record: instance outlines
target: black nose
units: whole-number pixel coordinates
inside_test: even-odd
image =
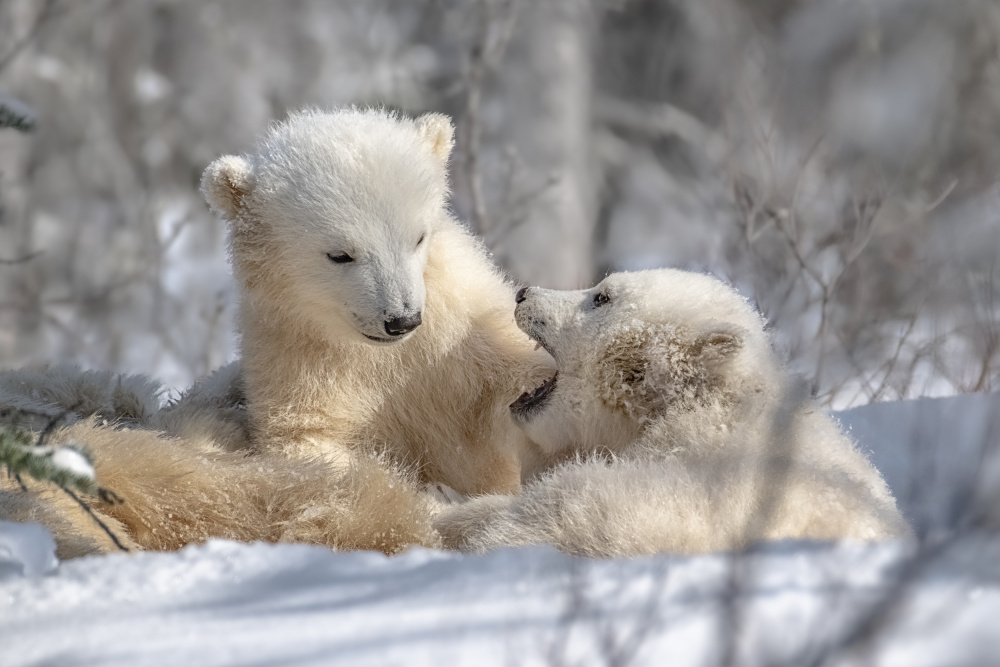
[[[384,326],[386,333],[392,336],[399,336],[411,332],[422,323],[421,313],[419,312],[414,315],[393,318],[385,321]]]
[[[516,292],[515,299],[516,303],[521,303],[526,299],[527,295],[528,287],[522,287]]]

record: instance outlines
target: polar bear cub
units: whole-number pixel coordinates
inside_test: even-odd
[[[477,240],[449,213],[447,165],[455,131],[448,117],[434,113],[411,119],[382,110],[349,108],[328,112],[303,110],[272,126],[251,154],[220,157],[205,170],[201,188],[211,208],[228,223],[231,260],[240,295],[240,376],[246,395],[250,434],[254,449],[299,458],[322,458],[338,468],[351,466],[359,450],[374,446],[402,465],[418,470],[423,481],[444,484],[463,494],[512,492],[520,488],[522,464],[536,455],[536,448],[510,421],[506,405],[550,371],[548,356],[538,352],[513,320],[514,291]]]
[[[868,540],[908,535],[909,530],[881,476],[828,416],[812,403],[772,350],[760,315],[735,291],[710,276],[674,270],[613,274],[590,290],[562,292],[527,287],[517,294],[516,323],[556,359],[558,373],[510,405],[513,418],[553,463],[515,496],[481,496],[439,514],[435,525],[449,546],[472,552],[507,545],[549,543],[571,553],[605,557],[668,552],[686,553],[740,548],[759,539],[803,538]]]
[[[40,373],[26,385],[64,387],[49,393],[52,410],[76,411],[75,394],[95,383],[98,398],[82,404],[179,437],[147,456],[157,443],[156,434],[105,430],[94,424],[81,426],[72,436],[90,446],[98,460],[98,474],[127,501],[119,507],[101,508],[144,548],[170,548],[212,535],[321,542],[342,548],[399,551],[412,544],[439,545],[428,523],[438,504],[423,489],[443,485],[465,495],[515,492],[539,450],[510,419],[507,405],[551,371],[551,361],[517,326],[512,316],[515,292],[478,240],[448,212],[448,164],[454,132],[448,117],[434,113],[411,119],[380,109],[297,112],[269,128],[252,153],[219,157],[204,170],[202,190],[210,207],[227,222],[230,255],[239,293],[240,360],[195,386],[177,404],[154,415],[145,382],[134,383],[146,399],[122,401],[113,383],[70,373],[65,381]],[[10,386],[12,407],[33,405],[24,383],[0,380],[0,403]],[[273,531],[284,524],[309,525],[314,534]],[[52,504],[41,495],[33,507],[41,511]],[[80,525],[67,518],[66,537]],[[309,482],[288,486],[298,475]],[[231,498],[220,512],[218,498]],[[35,510],[20,507],[22,518]]]

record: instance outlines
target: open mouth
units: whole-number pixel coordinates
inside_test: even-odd
[[[527,416],[541,408],[548,400],[556,386],[558,375],[557,373],[543,383],[543,384],[531,391],[523,394],[514,402],[509,407],[514,415],[523,417]]]
[[[540,335],[531,328],[522,327],[518,326],[522,329],[535,344],[534,349],[536,351],[541,348],[546,350],[551,356],[555,357],[553,351]]]

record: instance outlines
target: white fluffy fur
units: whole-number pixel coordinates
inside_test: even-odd
[[[143,376],[123,376],[107,371],[82,371],[73,366],[61,365],[49,368],[27,368],[0,372],[0,409],[27,413],[25,417],[33,417],[33,425],[60,417],[74,418],[79,415],[98,415],[132,424],[150,425],[160,410],[161,387]]]
[[[454,138],[449,119],[435,113],[413,120],[376,110],[352,110],[298,113],[270,129],[253,155],[220,157],[205,170],[201,188],[212,209],[229,222],[231,259],[240,294],[241,360],[204,379],[173,404],[158,411],[157,388],[145,380],[61,369],[0,375],[0,403],[50,414],[66,410],[95,418],[58,433],[56,439],[75,439],[94,451],[99,481],[126,500],[122,505],[93,504],[132,544],[144,548],[173,548],[211,536],[251,539],[310,541],[345,548],[376,548],[392,553],[412,544],[437,545],[429,523],[437,501],[422,489],[451,486],[460,493],[510,492],[520,488],[522,464],[530,467],[540,454],[510,419],[506,405],[550,371],[551,362],[512,321],[513,293],[478,242],[446,212],[447,162]],[[27,496],[7,480],[0,496],[0,514],[12,518],[40,518],[53,529],[64,553],[77,555],[111,546],[61,493],[37,485]],[[389,338],[385,320],[420,312],[423,323],[408,334]],[[332,262],[347,253],[353,262]]]
[[[487,495],[454,506],[439,515],[435,524],[448,546],[479,552],[504,545],[550,543],[571,553],[606,557],[664,552],[696,552],[739,548],[758,539],[802,538],[871,540],[905,535],[910,531],[880,475],[827,415],[809,400],[775,355],[764,330],[764,321],[738,293],[711,277],[674,270],[613,274],[593,289],[566,293],[530,288],[515,314],[520,327],[553,354],[559,368],[554,390],[536,406],[514,413],[521,426],[552,458],[565,458],[528,484],[518,496]]]
[[[83,445],[93,453],[98,482],[121,498],[122,503],[110,503],[96,497],[86,499],[91,508],[130,549],[174,549],[215,536],[230,539],[307,542],[342,549],[378,549],[392,554],[410,545],[439,546],[429,520],[437,505],[436,495],[426,494],[411,472],[369,451],[354,457],[349,467],[336,469],[324,462],[247,451],[244,420],[234,369],[229,366],[203,380],[177,402],[159,410],[160,387],[142,376],[120,376],[63,366],[0,372],[0,412],[36,432],[61,414],[67,425],[50,435],[50,443]],[[5,474],[0,479],[0,519],[43,522],[54,534],[60,559],[117,549],[97,523],[60,489],[23,477],[27,492]]]
[[[202,188],[211,206],[229,221],[231,258],[241,297],[240,317],[242,378],[247,396],[251,436],[258,450],[298,457],[322,457],[335,465],[348,465],[357,446],[377,446],[406,466],[417,468],[425,481],[443,483],[462,493],[504,492],[519,489],[522,462],[538,455],[528,439],[510,422],[506,406],[540,377],[550,372],[547,359],[513,323],[513,293],[479,243],[446,211],[447,163],[454,133],[449,119],[436,113],[412,120],[381,111],[349,109],[328,113],[311,111],[295,114],[271,128],[253,155],[221,158],[206,170]],[[420,312],[423,323],[409,334],[388,338],[385,320]],[[330,258],[346,255],[354,261],[335,263]]]

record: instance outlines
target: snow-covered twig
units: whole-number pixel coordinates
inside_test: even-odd
[[[114,492],[98,486],[92,456],[85,448],[74,445],[44,445],[45,438],[62,419],[53,419],[35,443],[27,431],[12,425],[0,426],[0,463],[18,482],[23,490],[28,490],[20,477],[26,473],[36,480],[54,484],[74,500],[97,524],[121,551],[129,551],[112,531],[74,491],[95,495],[105,502],[113,504],[123,501]]]
[[[86,493],[97,493],[96,477],[91,458],[87,451],[73,445],[57,446],[35,445],[27,432],[14,427],[6,426],[0,429],[0,465],[5,466],[12,475],[19,476],[26,473],[38,481],[51,482],[61,487],[76,489]]]
[[[34,111],[24,103],[4,93],[0,93],[0,128],[5,128],[9,127],[24,132],[29,132],[35,128],[36,118]]]

